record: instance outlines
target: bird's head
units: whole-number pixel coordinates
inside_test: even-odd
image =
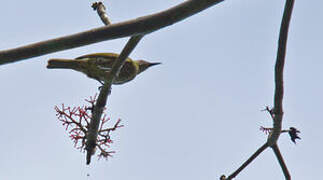
[[[144,71],[150,67],[153,66],[154,66],[162,63],[159,62],[153,63],[142,60],[137,60],[137,62],[139,66],[139,70],[138,74]]]

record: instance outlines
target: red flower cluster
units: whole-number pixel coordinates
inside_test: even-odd
[[[92,113],[92,108],[96,101],[96,94],[94,97],[90,97],[90,99],[85,99],[86,102],[90,103],[90,106],[85,106],[79,107],[81,106],[70,108],[72,107],[66,107],[63,103],[61,107],[55,106],[55,109],[57,113],[56,115],[69,134],[69,136],[73,141],[76,148],[84,152],[85,145],[86,141],[86,135],[88,131]],[[113,151],[108,151],[108,149],[113,142],[110,137],[110,131],[114,131],[118,128],[123,127],[123,125],[120,125],[121,119],[118,119],[114,126],[109,128],[105,126],[110,120],[105,113],[102,119],[101,118],[100,126],[98,131],[98,135],[96,147],[101,151],[98,155],[100,159],[101,157],[108,158],[112,153],[116,153]]]

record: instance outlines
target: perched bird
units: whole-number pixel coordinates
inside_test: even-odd
[[[109,75],[109,71],[110,72],[113,64],[119,55],[114,53],[96,53],[94,54],[90,54],[86,55],[73,59],[49,59],[47,67],[49,69],[72,69],[81,72],[85,74],[90,78],[97,79],[102,85],[106,79]],[[125,62],[118,75],[113,82],[113,84],[122,84],[128,82],[132,80],[140,73],[152,66],[162,64],[158,62],[156,63],[152,63],[142,60],[134,60],[127,58]]]

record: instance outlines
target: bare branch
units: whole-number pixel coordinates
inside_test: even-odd
[[[286,180],[290,180],[291,178],[291,177],[289,173],[288,169],[280,152],[279,148],[277,144],[275,144],[272,146],[271,147],[273,150],[277,158],[282,169]]]
[[[275,145],[277,141],[281,132],[282,127],[283,109],[283,97],[284,93],[283,80],[283,74],[285,59],[287,42],[289,25],[290,23],[292,11],[293,10],[294,0],[286,0],[283,17],[282,19],[279,38],[277,57],[276,61],[275,70],[275,86],[274,103],[273,114],[274,112],[273,126],[274,128],[270,137],[269,137],[267,143],[268,141],[269,146]]]
[[[11,63],[55,52],[74,48],[95,43],[129,36],[140,35],[144,35],[173,24],[208,8],[225,0],[188,0],[167,10],[161,12],[127,21],[119,23],[111,24],[111,25],[93,29],[75,34],[70,35],[36,43],[12,49],[0,51],[0,65],[2,64]]]
[[[108,95],[110,94],[111,88],[112,83],[122,67],[126,59],[136,46],[139,42],[143,36],[139,35],[140,36],[134,36],[130,38],[130,39],[114,63],[111,70],[110,74],[104,84],[100,91],[97,101],[94,107],[93,108],[93,115],[89,126],[89,130],[87,135],[86,148],[87,154],[86,158],[87,160],[87,164],[89,164],[92,156],[94,152],[96,146],[96,142],[98,134],[98,130],[102,113],[106,104]]]
[[[234,178],[246,167],[259,155],[267,148],[269,147],[267,143],[266,143],[260,147],[253,155],[252,153],[252,156],[245,161],[238,169],[227,178],[224,180],[230,180]]]

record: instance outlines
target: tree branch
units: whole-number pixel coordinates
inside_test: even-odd
[[[91,159],[91,157],[94,153],[96,145],[96,141],[98,134],[98,130],[102,113],[106,104],[107,100],[107,98],[111,90],[111,87],[112,83],[122,67],[124,63],[129,55],[139,42],[143,36],[141,35],[137,35],[139,36],[132,36],[114,63],[111,70],[110,74],[101,89],[98,98],[94,107],[93,108],[92,118],[91,119],[87,136],[86,147],[87,154],[86,158],[87,160],[87,164],[89,164]]]
[[[290,174],[289,173],[288,169],[280,152],[279,148],[277,144],[273,144],[275,145],[271,146],[273,150],[275,155],[276,155],[277,159],[278,160],[280,165],[282,169],[286,180],[290,180],[291,178]]]
[[[266,143],[260,147],[253,155],[252,153],[252,156],[247,159],[236,171],[229,176],[227,176],[229,177],[224,179],[226,180],[230,180],[234,178],[246,167],[259,155],[267,148],[269,147],[267,143]]]
[[[96,10],[101,20],[106,26],[111,24],[111,23],[108,17],[106,12],[106,8],[102,2],[96,2],[92,4],[93,11],[94,10]]]
[[[278,50],[277,55],[275,69],[275,92],[274,97],[273,120],[273,130],[271,136],[269,137],[267,143],[268,141],[269,146],[275,145],[278,139],[281,132],[282,127],[283,109],[283,97],[284,93],[283,80],[283,74],[285,59],[287,42],[289,25],[290,23],[292,11],[293,10],[294,0],[286,0],[280,31],[278,46]]]
[[[75,34],[70,35],[36,43],[12,49],[0,51],[0,65],[19,61],[59,51],[78,47],[104,41],[135,35],[144,35],[173,24],[208,8],[225,0],[188,0],[167,10],[154,14],[119,23],[112,24],[108,26],[93,29]]]

